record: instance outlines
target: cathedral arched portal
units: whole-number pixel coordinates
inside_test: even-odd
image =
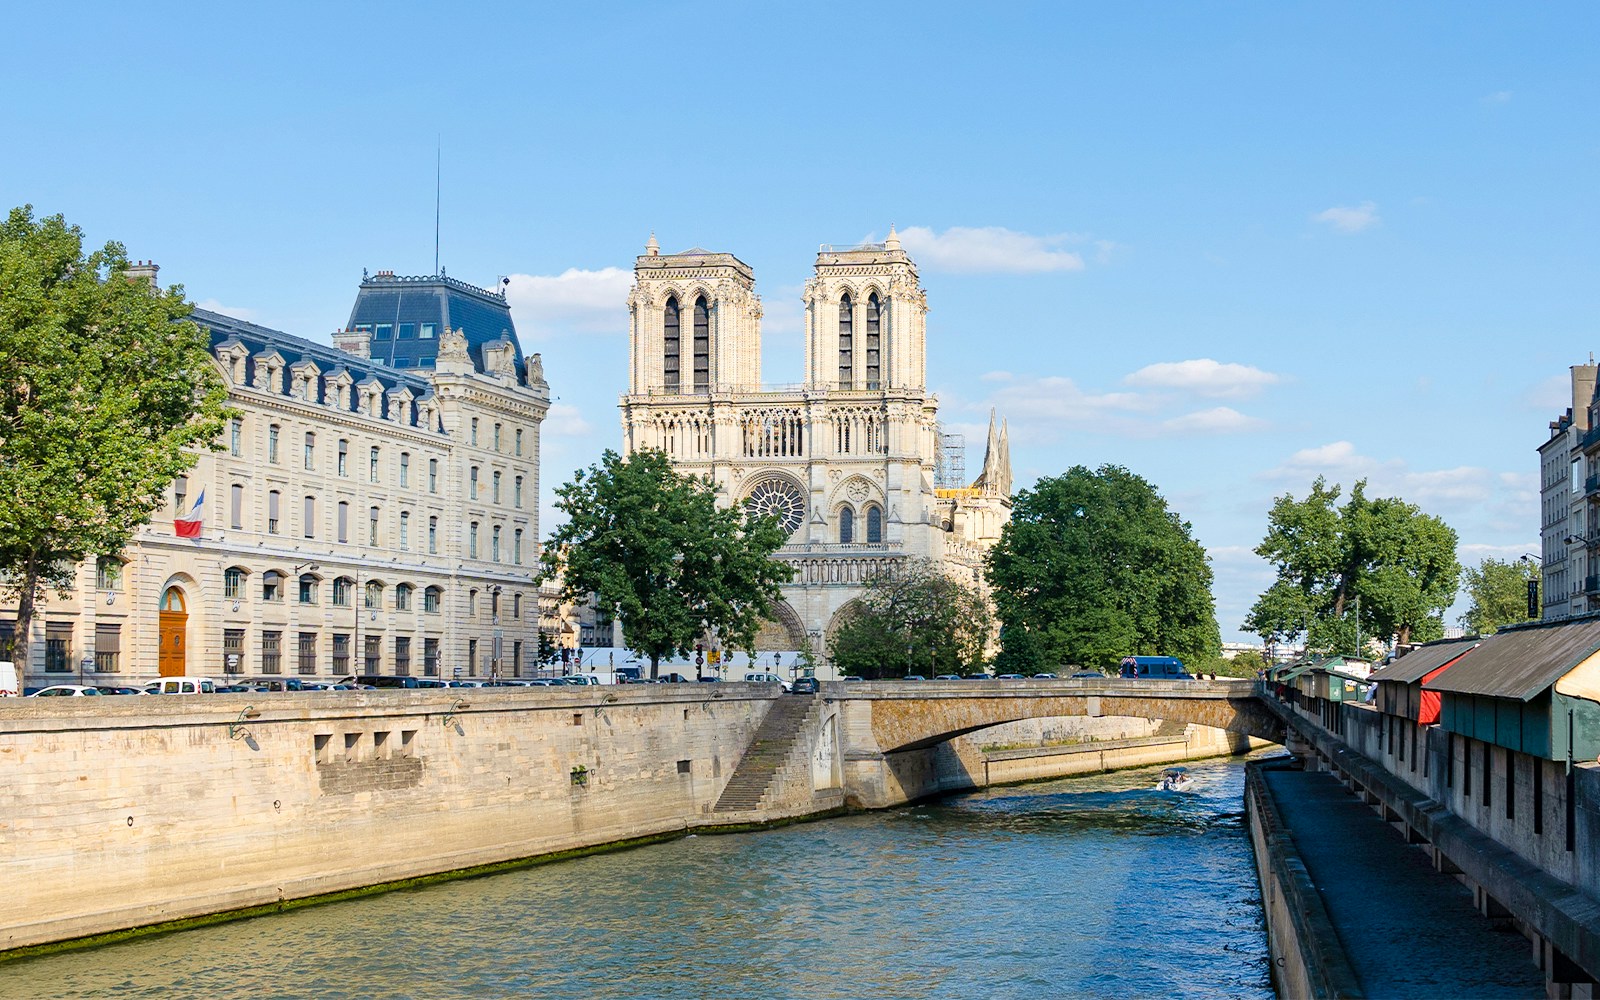
[[[765,652],[802,650],[807,648],[807,636],[798,614],[787,601],[779,600],[774,607],[772,616],[763,622],[755,637],[754,648],[757,653]]]

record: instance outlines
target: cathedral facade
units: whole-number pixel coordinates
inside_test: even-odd
[[[983,558],[1010,517],[1011,478],[1006,433],[991,420],[983,471],[972,484],[943,489],[935,484],[941,449],[936,397],[926,389],[926,297],[915,265],[892,230],[884,243],[822,248],[803,293],[805,312],[804,382],[770,386],[761,381],[760,301],[750,267],[731,254],[698,249],[663,255],[653,236],[637,262],[631,294],[629,388],[620,401],[625,451],[659,448],[684,472],[710,478],[725,501],[777,516],[790,537],[774,556],[796,569],[772,620],[757,639],[757,651],[811,651],[823,665],[829,635],[870,578],[923,558],[980,587]]]

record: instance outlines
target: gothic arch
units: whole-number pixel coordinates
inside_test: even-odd
[[[779,600],[772,609],[773,613],[761,625],[756,634],[753,645],[756,653],[781,651],[786,652],[807,649],[808,638],[798,613],[786,600]]]
[[[841,505],[848,503],[856,510],[859,517],[864,504],[876,500],[880,505],[885,501],[882,489],[868,477],[856,474],[848,476],[835,486],[831,492],[828,503],[830,512],[836,513]]]

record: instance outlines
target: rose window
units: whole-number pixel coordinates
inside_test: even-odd
[[[784,479],[768,479],[760,482],[752,489],[745,501],[746,511],[755,516],[767,515],[775,517],[786,534],[791,534],[801,526],[806,508],[804,496],[796,485]]]

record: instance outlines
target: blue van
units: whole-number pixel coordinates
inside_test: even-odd
[[[1187,672],[1184,665],[1180,659],[1167,656],[1129,656],[1121,660],[1119,676],[1123,678],[1161,680],[1194,680],[1193,676]]]

